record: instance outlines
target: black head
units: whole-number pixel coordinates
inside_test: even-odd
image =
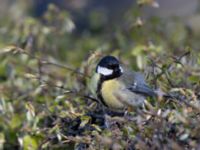
[[[101,74],[101,76],[105,79],[111,79],[116,78],[122,75],[123,71],[122,67],[121,67],[119,62],[115,57],[111,56],[106,56],[102,58],[98,64],[96,68],[96,72],[100,74]]]

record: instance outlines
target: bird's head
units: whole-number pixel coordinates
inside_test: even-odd
[[[123,74],[123,70],[121,66],[120,65],[119,60],[112,56],[106,56],[102,58],[97,65],[96,69],[96,73],[100,74],[105,80],[112,79],[119,77]]]

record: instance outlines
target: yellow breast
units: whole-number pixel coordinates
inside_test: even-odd
[[[115,93],[120,92],[120,89],[122,85],[120,85],[120,83],[116,81],[118,80],[114,79],[112,80],[104,81],[102,85],[102,89],[101,90],[102,96],[105,102],[108,106],[109,107],[113,109],[121,109],[125,108],[125,105],[121,102],[120,101],[119,97],[118,99]]]

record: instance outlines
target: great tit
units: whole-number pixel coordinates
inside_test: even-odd
[[[113,110],[118,111],[126,109],[126,108],[142,106],[144,102],[146,96],[155,96],[156,94],[153,89],[150,88],[146,83],[144,79],[144,77],[141,73],[129,71],[129,70],[122,66],[116,58],[112,56],[104,56],[99,62],[96,67],[96,72],[94,76],[93,77],[93,83],[96,89],[95,94],[96,92],[97,99],[99,99],[102,103],[103,104]]]

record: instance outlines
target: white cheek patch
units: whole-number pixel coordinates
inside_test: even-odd
[[[123,73],[123,69],[120,65],[120,72]]]
[[[112,75],[113,71],[113,70],[103,67],[98,66],[97,71],[97,73],[101,74],[105,76]]]

